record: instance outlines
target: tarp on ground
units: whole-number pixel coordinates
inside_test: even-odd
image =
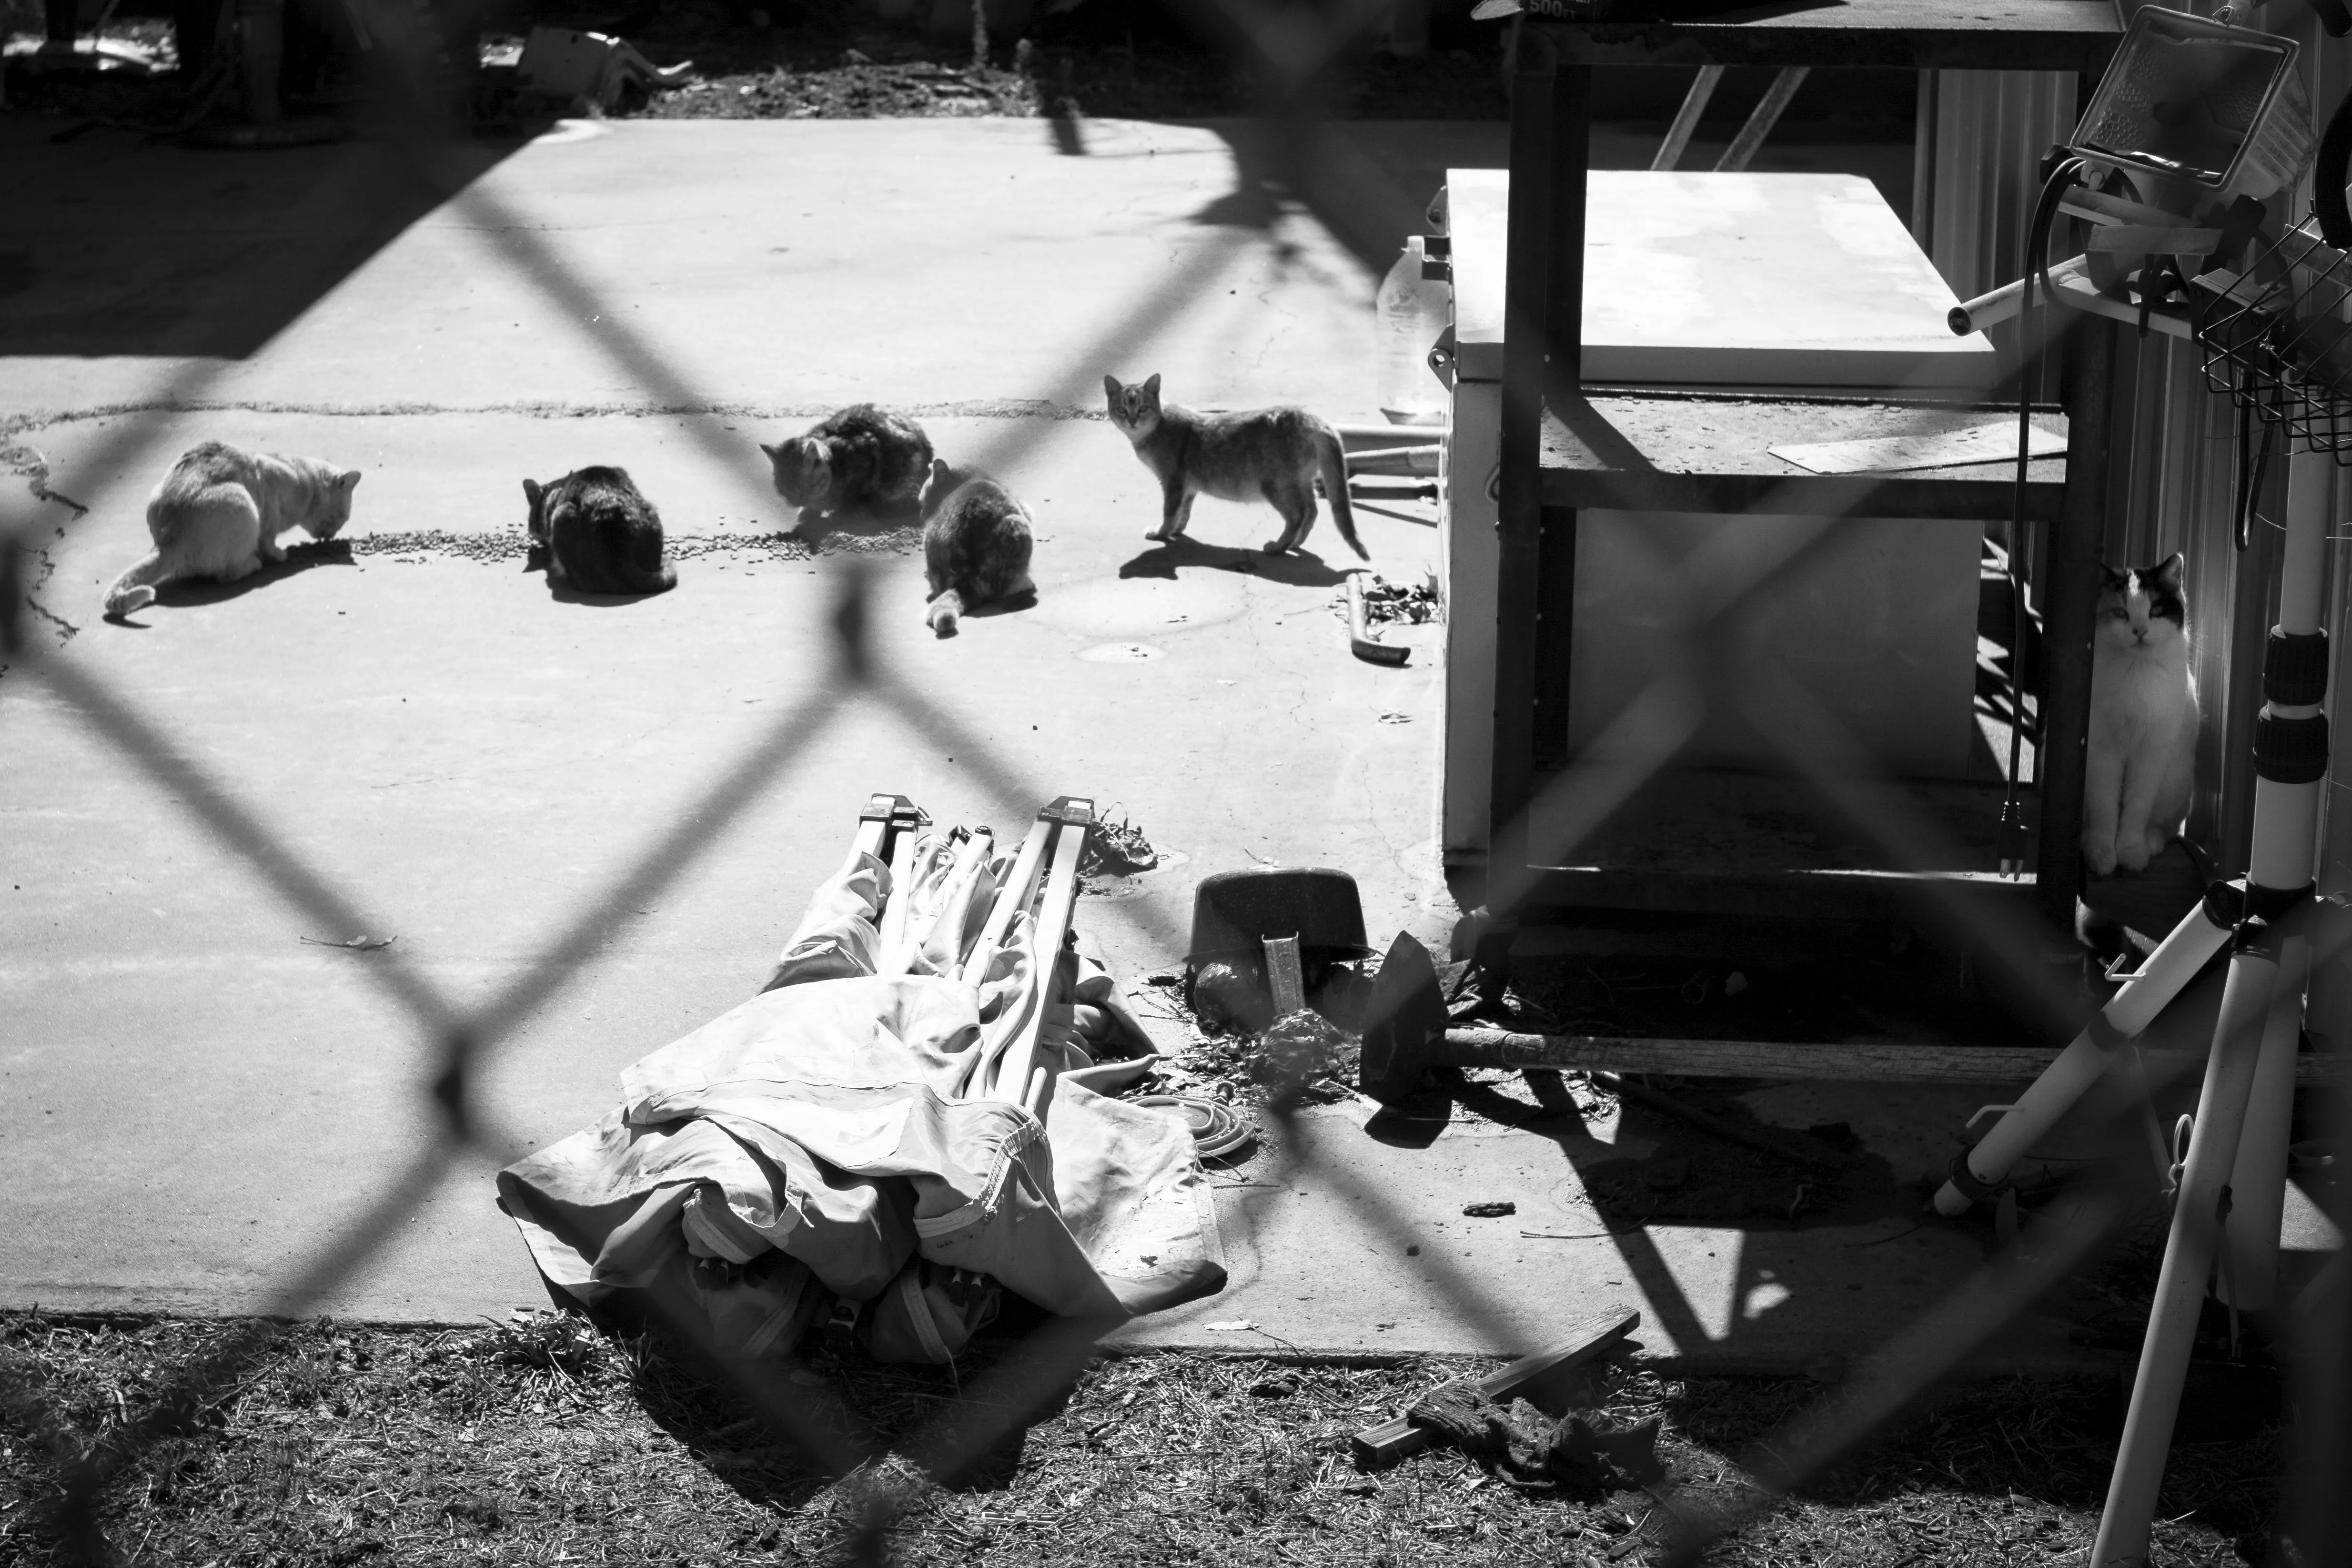
[[[1004,1100],[960,1098],[980,1060],[1002,1047],[1038,998],[1025,914],[976,989],[946,975],[966,910],[949,910],[908,974],[877,976],[880,910],[891,871],[872,855],[856,854],[821,888],[762,993],[634,1064],[620,1076],[621,1102],[598,1122],[500,1172],[498,1193],[547,1279],[585,1304],[667,1279],[671,1296],[707,1306],[720,1347],[755,1355],[786,1350],[809,1321],[818,1289],[851,1302],[873,1302],[919,1274],[910,1264],[981,1274],[1056,1315],[1132,1317],[1218,1291],[1225,1281],[1212,1199],[1187,1125],[1173,1114],[1118,1100],[1111,1090],[1147,1064],[1091,1061],[1066,1031],[1049,1031],[1038,1060],[1058,1069],[1044,1120]],[[793,1264],[743,1300],[701,1287],[695,1257],[758,1260],[770,1250]],[[940,903],[950,858],[926,845],[912,881],[917,926]],[[1079,992],[1123,1016],[1108,975],[1081,962]],[[973,897],[982,909],[1005,868],[1000,861]]]

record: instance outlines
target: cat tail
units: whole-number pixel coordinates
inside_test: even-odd
[[[964,613],[963,602],[958,590],[951,586],[940,594],[931,603],[927,616],[928,622],[938,637],[944,638],[958,635],[960,616]]]
[[[1319,473],[1335,527],[1347,543],[1362,559],[1369,560],[1369,553],[1357,534],[1349,497],[1348,478],[1343,445],[1336,432],[1327,427],[1315,432]]]
[[[130,614],[154,601],[156,586],[169,580],[173,574],[164,561],[161,548],[152,550],[123,573],[110,589],[104,600],[103,614],[110,617]]]
[[[666,561],[650,570],[632,562],[621,561],[614,563],[612,574],[618,585],[614,591],[625,594],[649,595],[667,591],[676,587],[677,576],[674,566]]]

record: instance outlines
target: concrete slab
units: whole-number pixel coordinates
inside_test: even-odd
[[[1406,630],[1414,662],[1387,670],[1347,658],[1328,521],[1299,561],[1266,563],[1265,510],[1201,503],[1188,552],[1145,548],[1157,504],[1145,472],[1090,409],[1102,372],[1156,370],[1200,403],[1301,400],[1344,418],[1370,413],[1370,289],[1444,167],[1500,160],[1500,127],[1352,127],[1307,202],[1273,189],[1249,128],[1089,124],[1075,157],[1034,122],[620,125],[471,157],[466,199],[410,194],[380,221],[343,199],[386,169],[365,147],[243,158],[83,142],[0,163],[0,200],[48,216],[0,310],[0,417],[86,516],[8,481],[0,508],[31,524],[55,657],[103,679],[361,905],[362,931],[315,930],[37,680],[0,678],[0,1302],[62,1307],[248,1311],[355,1226],[385,1232],[372,1260],[319,1303],[339,1316],[452,1321],[540,1299],[522,1248],[488,1201],[488,1170],[601,1114],[619,1068],[746,994],[875,787],[906,790],[943,820],[1014,822],[1054,793],[1092,791],[1184,858],[1079,915],[1130,974],[1178,952],[1198,877],[1261,861],[1337,864],[1357,875],[1374,931],[1446,929],[1436,849],[1437,628]],[[1960,1238],[1886,1239],[1900,1269],[1850,1266],[1866,1236],[1688,1226],[1594,1245],[1461,1231],[1460,1192],[1506,1186],[1573,1220],[1584,1172],[1608,1164],[1606,1128],[1579,1142],[1465,1124],[1419,1151],[1382,1142],[1340,1110],[1307,1121],[1317,1179],[1226,1194],[1236,1286],[1215,1303],[1138,1331],[1165,1342],[1234,1344],[1230,1317],[1317,1348],[1462,1349],[1536,1334],[1562,1300],[1637,1297],[1674,1349],[1783,1360],[1867,1336],[1965,1271]],[[782,560],[755,537],[783,521],[752,442],[852,395],[920,406],[941,450],[996,466],[1037,513],[1039,605],[929,639],[913,558],[872,556],[880,667],[958,716],[950,737],[832,683],[824,634],[840,560]],[[398,548],[172,595],[132,628],[94,623],[102,585],[145,546],[139,502],[172,455],[205,437],[330,457],[364,469],[354,533],[400,537]],[[576,975],[539,1001],[479,1075],[483,1148],[389,1219],[373,1206],[425,1142],[431,1044],[387,1002],[379,972],[395,956],[467,1003],[507,986],[666,829],[702,849],[667,885],[621,908]],[[567,603],[470,542],[520,527],[520,481],[592,461],[625,463],[663,509],[682,564],[676,593],[625,605]],[[723,830],[698,805],[706,782],[803,704],[825,725]],[[1410,574],[1435,558],[1427,516],[1360,508],[1376,564]],[[1468,1315],[1433,1293],[1445,1269],[1470,1270],[1493,1312]],[[1421,1273],[1387,1263],[1399,1222],[1430,1235]],[[586,292],[536,289],[520,270],[551,257]],[[310,944],[362,934],[397,940],[375,954]]]
[[[1308,180],[1281,185],[1272,148],[1251,123],[1081,122],[1067,153],[1046,121],[578,121],[523,146],[439,149],[425,169],[370,143],[254,154],[146,147],[105,132],[54,148],[30,122],[0,123],[0,203],[45,215],[43,230],[9,243],[24,287],[0,300],[0,345],[16,363],[0,394],[0,413],[187,401],[331,409],[746,405],[813,412],[865,397],[922,405],[1099,405],[1101,374],[1162,373],[1171,399],[1211,406],[1289,397],[1348,418],[1375,418],[1370,296],[1452,163],[1501,164],[1502,125],[1349,125],[1326,130]]]
[[[509,1160],[602,1114],[621,1066],[749,994],[876,787],[906,791],[943,821],[1017,823],[1056,793],[1095,793],[1182,858],[1120,897],[1087,900],[1080,921],[1129,973],[1181,953],[1197,877],[1264,861],[1335,863],[1355,871],[1374,928],[1445,930],[1433,838],[1434,628],[1412,628],[1417,662],[1391,670],[1349,659],[1328,556],[1269,562],[1254,548],[1273,518],[1202,502],[1187,552],[1149,544],[1157,491],[1123,441],[1101,421],[931,421],[940,449],[956,454],[1024,438],[1000,471],[1035,508],[1041,598],[1034,612],[974,618],[950,642],[925,628],[919,559],[878,557],[873,642],[882,669],[957,716],[961,736],[926,734],[876,698],[825,699],[835,560],[781,562],[742,543],[740,475],[710,471],[684,420],[407,416],[358,421],[243,414],[171,416],[168,448],[205,435],[331,454],[365,469],[354,531],[514,532],[523,517],[518,479],[604,458],[629,465],[688,551],[677,592],[629,605],[562,604],[518,567],[424,548],[274,574],[246,593],[198,592],[77,637],[56,656],[104,679],[367,910],[367,930],[459,998],[479,1000],[510,980],[785,711],[812,698],[827,724],[675,885],[625,914],[591,963],[497,1053],[480,1088],[496,1161]],[[11,675],[3,687],[12,764],[0,780],[3,1081],[26,1113],[0,1142],[0,1180],[15,1196],[0,1299],[84,1305],[249,1308],[397,1172],[424,1139],[431,1050],[367,978],[376,957],[304,944],[359,933],[310,930],[41,685]],[[477,1173],[441,1190],[378,1266],[327,1304],[344,1316],[463,1318],[531,1299],[530,1271]],[[46,599],[87,616],[144,530],[120,507],[93,514],[58,543]],[[55,427],[53,485],[68,495],[111,486],[79,453],[110,448],[113,419]],[[1433,528],[1368,513],[1361,526],[1377,559],[1401,571],[1433,560]]]

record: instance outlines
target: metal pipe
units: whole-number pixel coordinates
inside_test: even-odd
[[[2230,939],[2230,927],[2216,923],[2202,901],[2180,921],[2100,1012],[2104,1031],[2086,1026],[2004,1116],[1962,1158],[1961,1169],[1982,1188],[2002,1184],[2016,1163],[2116,1060],[2116,1051],[2097,1042],[2101,1031],[2127,1039],[2139,1036]],[[1946,1182],[1933,1199],[1937,1211],[1950,1216],[1965,1212],[1974,1199],[1956,1182]]]
[[[2254,1082],[2263,1030],[2280,969],[2274,934],[2236,952],[2231,961],[2150,1319],[2090,1568],[2139,1568],[2146,1561],[2152,1518],[2203,1298],[2220,1246],[2225,1197]]]
[[[1653,172],[1674,171],[1685,153],[1706,108],[1727,69],[1720,64],[1701,65],[1649,169]]]
[[[1717,163],[1715,171],[1735,173],[1745,171],[1808,75],[1811,68],[1802,66],[1783,67]]]

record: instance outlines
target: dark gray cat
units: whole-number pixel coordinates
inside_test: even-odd
[[[841,409],[801,436],[760,448],[771,458],[774,488],[782,498],[811,516],[821,517],[861,505],[887,507],[913,501],[919,495],[934,458],[930,441],[916,422],[870,403]]]
[[[659,514],[622,468],[595,466],[576,470],[543,487],[527,479],[522,483],[530,506],[527,571],[544,566],[550,582],[586,593],[647,595],[666,591],[676,585],[676,570],[663,560],[664,538]]]
[[[1160,377],[1155,374],[1141,383],[1122,385],[1114,376],[1104,377],[1110,421],[1130,440],[1138,457],[1162,485],[1162,521],[1145,537],[1170,542],[1184,533],[1196,493],[1233,501],[1266,500],[1280,513],[1286,525],[1280,537],[1263,545],[1267,553],[1279,553],[1299,547],[1314,521],[1318,489],[1328,500],[1337,530],[1360,557],[1370,559],[1355,531],[1349,498],[1342,443],[1333,426],[1304,409],[1287,406],[1222,415],[1206,415],[1160,401]]]
[[[996,480],[978,469],[953,468],[943,460],[934,460],[923,502],[923,542],[927,582],[931,596],[927,620],[939,637],[955,636],[960,616],[971,608],[1034,595],[1034,585],[1029,573],[1034,540],[1030,520],[1022,504]]]

